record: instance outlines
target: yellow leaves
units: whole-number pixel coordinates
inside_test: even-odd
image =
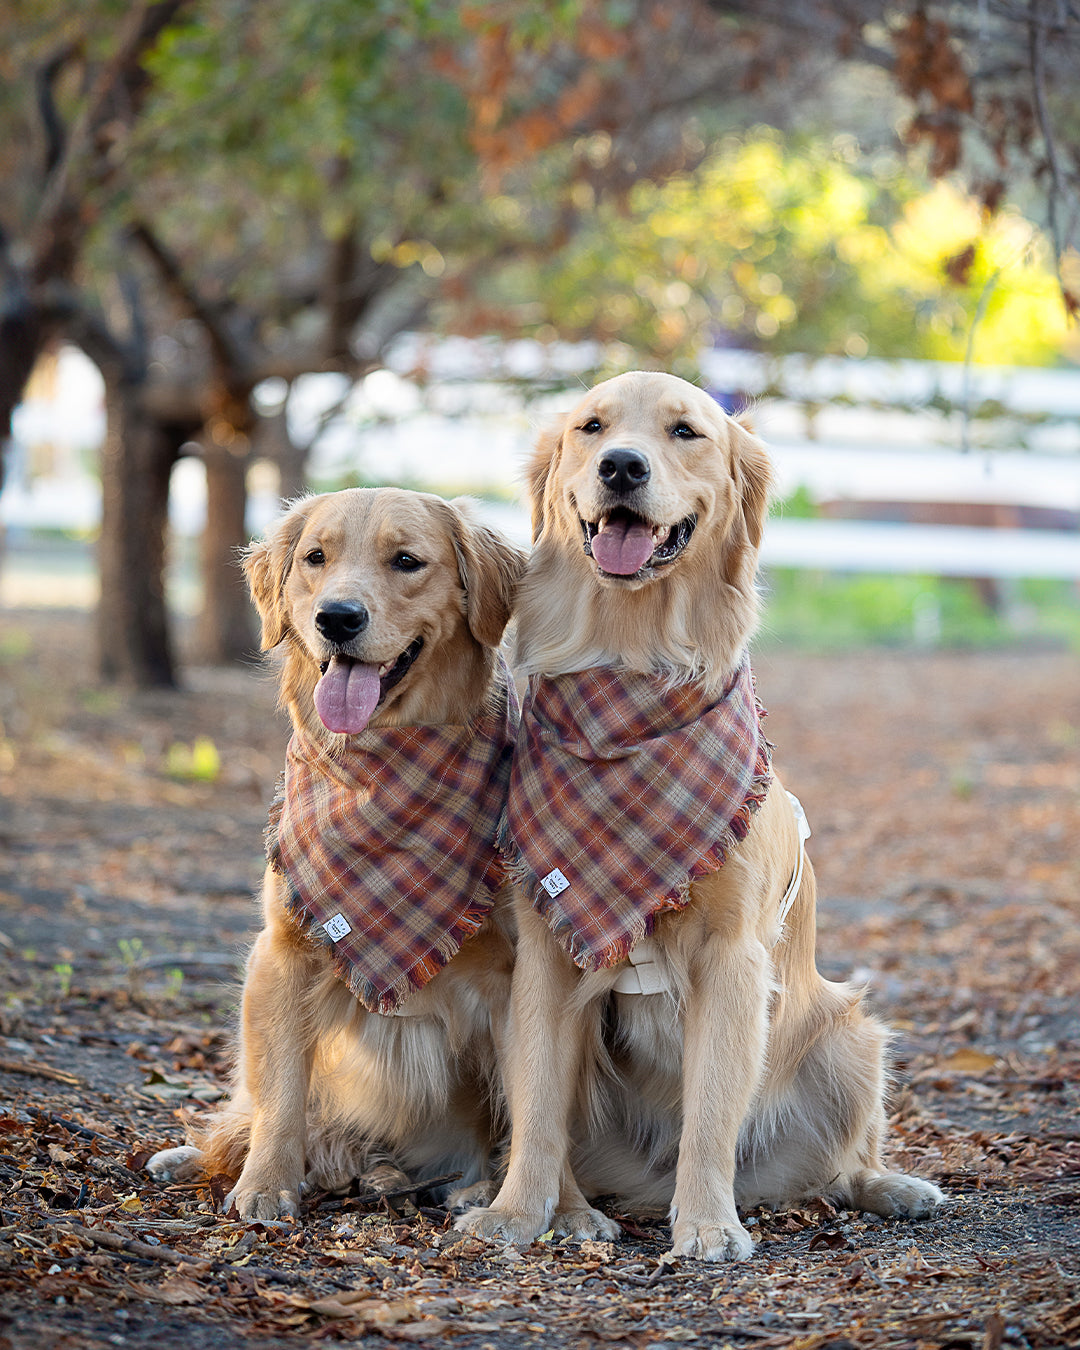
[[[206,782],[215,782],[220,774],[221,764],[220,755],[214,743],[208,736],[198,736],[190,746],[182,743],[175,743],[169,747],[166,758],[166,770],[170,777],[183,780]]]
[[[370,248],[372,259],[378,263],[388,263],[402,270],[417,265],[429,276],[434,277],[442,275],[446,267],[446,261],[443,255],[430,241],[422,239],[407,239],[396,243],[386,235],[373,238]]]

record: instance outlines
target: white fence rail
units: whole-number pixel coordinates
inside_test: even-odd
[[[750,414],[773,454],[781,499],[801,488],[835,515],[858,516],[864,504],[894,503],[943,507],[931,523],[773,517],[765,538],[766,564],[834,570],[923,572],[942,575],[1080,577],[1080,370],[1007,369],[927,363],[769,357],[719,349],[702,357],[706,384],[727,402],[757,401]],[[398,343],[388,368],[368,377],[325,429],[311,464],[317,481],[332,482],[347,476],[508,498],[520,495],[520,475],[537,428],[574,402],[587,373],[611,356],[592,344],[505,343],[412,337]],[[88,527],[98,518],[98,494],[93,479],[19,481],[16,473],[0,498],[0,518],[15,526],[62,525]],[[309,377],[293,387],[288,410],[296,435],[307,439],[327,408],[342,397],[341,377]],[[200,529],[204,507],[198,462],[186,461],[174,478],[174,522],[186,534]],[[949,506],[1016,508],[1013,529],[962,525],[945,520]],[[68,389],[54,410],[84,438],[88,418]],[[527,524],[522,506],[492,510],[513,535],[526,542]],[[275,508],[272,497],[258,497],[250,525],[259,530]],[[50,423],[50,437],[59,444],[62,429]],[[1037,520],[1057,528],[1028,528]]]

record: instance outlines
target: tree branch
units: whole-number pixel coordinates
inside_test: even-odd
[[[55,102],[54,87],[57,78],[63,69],[80,52],[80,44],[68,43],[58,49],[36,72],[35,82],[38,110],[45,138],[44,166],[47,177],[53,173],[63,157],[67,140],[66,129]]]
[[[1039,20],[1040,0],[1030,0],[1028,32],[1032,84],[1036,117],[1044,143],[1051,182],[1047,197],[1047,217],[1053,244],[1059,282],[1064,287],[1061,271],[1061,259],[1071,243],[1080,207],[1063,165],[1056,140],[1046,93],[1046,56],[1045,49],[1047,26]],[[1068,215],[1064,222],[1060,219],[1059,208],[1063,208]]]
[[[94,151],[93,140],[111,110],[111,103],[117,89],[131,78],[143,57],[192,0],[154,0],[154,3],[136,5],[124,25],[116,51],[97,76],[64,148],[47,182],[38,211],[39,228],[49,237],[68,212],[73,180],[76,169],[99,158]],[[99,170],[104,170],[104,163],[99,163]]]
[[[178,259],[165,245],[146,221],[136,221],[128,228],[132,239],[141,246],[154,267],[166,290],[186,315],[198,322],[207,335],[214,363],[222,379],[229,384],[234,383],[246,364],[243,355],[224,321],[219,308],[206,302],[192,283],[186,277]]]

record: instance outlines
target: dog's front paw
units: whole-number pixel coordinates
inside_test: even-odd
[[[671,1251],[673,1256],[710,1261],[730,1261],[745,1260],[752,1255],[754,1243],[746,1229],[739,1222],[697,1223],[677,1221],[673,1226]]]
[[[551,1224],[556,1235],[568,1237],[574,1240],[597,1240],[613,1241],[619,1237],[621,1230],[615,1222],[597,1210],[585,1204],[578,1207],[557,1210]]]
[[[157,1152],[146,1161],[144,1168],[154,1180],[164,1184],[195,1180],[203,1175],[202,1160],[203,1156],[200,1150],[193,1146],[180,1146]]]
[[[221,1209],[226,1215],[234,1206],[240,1218],[245,1221],[285,1219],[296,1219],[299,1213],[301,1186],[291,1187],[287,1185],[258,1185],[246,1184],[243,1175],[239,1182],[226,1196]]]
[[[922,1179],[899,1173],[886,1173],[862,1179],[854,1197],[856,1207],[864,1211],[884,1216],[911,1219],[927,1218],[945,1202],[945,1196],[935,1185]]]
[[[516,1246],[527,1246],[549,1227],[547,1214],[521,1213],[493,1207],[472,1208],[455,1220],[455,1229],[488,1240],[501,1240]]]

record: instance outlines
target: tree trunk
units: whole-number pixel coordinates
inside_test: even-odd
[[[142,405],[142,383],[105,371],[107,427],[102,457],[103,508],[99,552],[101,595],[98,611],[99,669],[104,680],[142,688],[175,687],[176,677],[165,596],[165,564],[170,474],[186,435],[153,419]]]
[[[240,551],[248,541],[245,520],[247,496],[246,487],[247,453],[237,454],[207,439],[203,442],[207,479],[207,518],[201,547],[201,568],[204,591],[203,607],[199,622],[198,643],[200,658],[210,663],[220,663],[248,659],[258,648],[252,609],[240,565]]]
[[[277,465],[279,476],[279,494],[283,502],[291,501],[304,495],[307,489],[306,471],[310,447],[295,445],[289,433],[284,405],[281,410],[262,420],[260,437],[256,445],[256,452]]]
[[[45,343],[45,333],[33,308],[13,298],[10,303],[7,294],[0,294],[0,488],[4,480],[4,459],[11,437],[12,416],[21,399],[27,382]]]

